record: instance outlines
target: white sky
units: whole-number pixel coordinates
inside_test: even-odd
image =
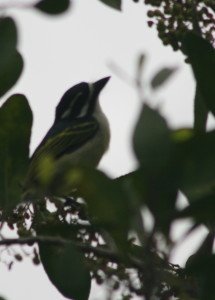
[[[116,64],[132,76],[135,74],[136,63],[139,54],[143,53],[147,54],[147,62],[144,78],[148,81],[157,69],[164,66],[178,66],[180,71],[161,89],[152,97],[151,102],[153,106],[159,106],[162,112],[167,118],[170,125],[175,127],[192,125],[192,100],[194,92],[194,85],[190,68],[183,63],[183,57],[180,53],[172,51],[170,47],[164,47],[159,40],[155,31],[147,28],[144,7],[142,3],[136,4],[129,0],[125,0],[123,13],[110,9],[97,0],[78,0],[69,12],[59,17],[49,17],[34,10],[11,10],[7,13],[15,18],[19,29],[19,48],[25,60],[25,67],[23,75],[15,87],[9,94],[15,92],[24,93],[28,98],[34,113],[34,120],[32,142],[32,150],[34,149],[53,122],[55,107],[63,93],[71,86],[81,81],[94,81],[111,74],[111,79],[101,95],[101,104],[110,122],[112,134],[110,149],[101,162],[100,167],[112,176],[122,175],[130,171],[135,167],[135,163],[130,142],[134,126],[141,104],[134,89],[117,77],[108,66],[112,63]],[[1,263],[0,268],[0,293],[9,300],[36,300],[41,299],[64,300],[62,296],[49,281],[41,267],[34,267],[28,260],[23,263],[17,263],[9,273]],[[176,253],[175,260],[179,263],[184,263],[184,256]],[[91,300],[96,298],[94,292]]]

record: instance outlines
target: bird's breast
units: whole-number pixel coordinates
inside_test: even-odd
[[[99,125],[98,131],[96,133],[93,138],[89,139],[88,141],[75,151],[71,153],[64,155],[59,161],[59,167],[63,164],[69,165],[82,166],[96,167],[99,163],[103,155],[107,150],[109,145],[110,139],[110,133],[109,124],[107,119],[103,112],[101,110],[95,114],[97,115],[93,116],[95,117]]]

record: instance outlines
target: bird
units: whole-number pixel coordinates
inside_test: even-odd
[[[31,197],[32,191],[48,184],[54,176],[54,174],[58,174],[58,179],[62,174],[63,170],[74,167],[87,167],[96,168],[100,161],[103,155],[108,150],[110,139],[110,131],[108,119],[103,112],[98,99],[101,92],[111,77],[106,77],[92,83],[82,82],[77,84],[69,89],[65,92],[55,110],[55,118],[53,124],[34,152],[30,159],[27,174],[24,183],[24,199]]]

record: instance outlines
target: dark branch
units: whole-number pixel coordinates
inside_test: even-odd
[[[42,236],[38,236],[36,237],[16,238],[10,239],[6,239],[0,240],[0,246],[22,245],[32,245],[36,243],[40,243],[55,244],[53,245],[60,244],[66,244],[71,243],[81,250],[82,251],[86,253],[90,253],[93,252],[94,254],[104,258],[110,259],[112,261],[119,263],[123,263],[124,259],[120,253],[114,252],[106,247],[98,246],[100,247],[94,247],[89,244],[85,243],[77,242],[66,239],[65,239],[58,237]],[[137,258],[130,255],[129,255],[128,259],[125,263],[130,263],[132,267],[135,267],[139,269],[143,269],[144,265],[142,261]]]

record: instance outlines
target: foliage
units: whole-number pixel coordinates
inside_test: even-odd
[[[138,163],[138,168],[131,173],[115,179],[110,178],[103,172],[81,167],[63,170],[62,174],[50,177],[51,181],[37,200],[25,202],[22,197],[22,184],[29,164],[29,148],[32,120],[32,113],[25,95],[18,94],[10,96],[0,108],[0,136],[1,140],[0,153],[0,192],[1,228],[5,225],[17,232],[18,238],[8,239],[1,237],[0,246],[9,247],[14,244],[30,246],[32,262],[36,265],[41,262],[50,280],[63,295],[70,299],[84,300],[88,299],[92,279],[100,285],[109,285],[110,294],[120,291],[121,299],[131,299],[140,296],[147,300],[156,295],[162,300],[171,299],[172,296],[182,300],[214,300],[215,259],[213,251],[215,212],[215,131],[205,132],[208,112],[215,114],[215,51],[213,47],[214,39],[214,2],[209,0],[201,1],[148,1],[144,4],[150,4],[154,9],[148,11],[148,16],[154,20],[147,23],[151,26],[155,24],[164,44],[171,44],[174,50],[179,49],[185,54],[187,62],[191,65],[197,85],[193,128],[184,128],[172,129],[160,112],[152,107],[149,100],[145,100],[133,134],[133,147]],[[16,50],[18,35],[15,22],[11,17],[0,16],[0,97],[7,93],[22,73],[23,61],[21,56]],[[169,259],[177,244],[172,241],[170,233],[174,221],[188,217],[192,219],[194,229],[203,224],[208,229],[208,234],[197,251],[188,260],[185,268],[170,264]],[[69,8],[70,1],[43,0],[31,7],[52,15],[62,13]],[[152,77],[149,86],[154,90],[163,85],[174,72],[175,68],[165,68],[160,70]],[[140,56],[137,68],[136,87],[143,98],[141,87],[141,73],[145,62],[144,55]],[[185,195],[189,203],[186,208],[179,210],[176,205],[179,192]],[[108,6],[120,10],[122,4],[120,0],[99,0]],[[144,211],[149,211],[154,222],[151,230],[144,223]],[[21,261],[26,254],[14,253],[8,266],[9,270],[15,261]]]
[[[35,8],[36,8],[45,13],[53,15],[62,13],[66,11],[69,8],[70,4],[70,0],[60,0],[62,1],[54,0],[42,0],[35,4]]]
[[[17,43],[17,33],[16,26],[12,18],[7,17],[1,18],[0,23],[0,71],[0,96],[3,96],[16,82],[20,76],[23,68],[23,59],[19,53],[16,49]]]
[[[116,9],[121,10],[121,0],[100,0],[100,1],[109,6]]]

